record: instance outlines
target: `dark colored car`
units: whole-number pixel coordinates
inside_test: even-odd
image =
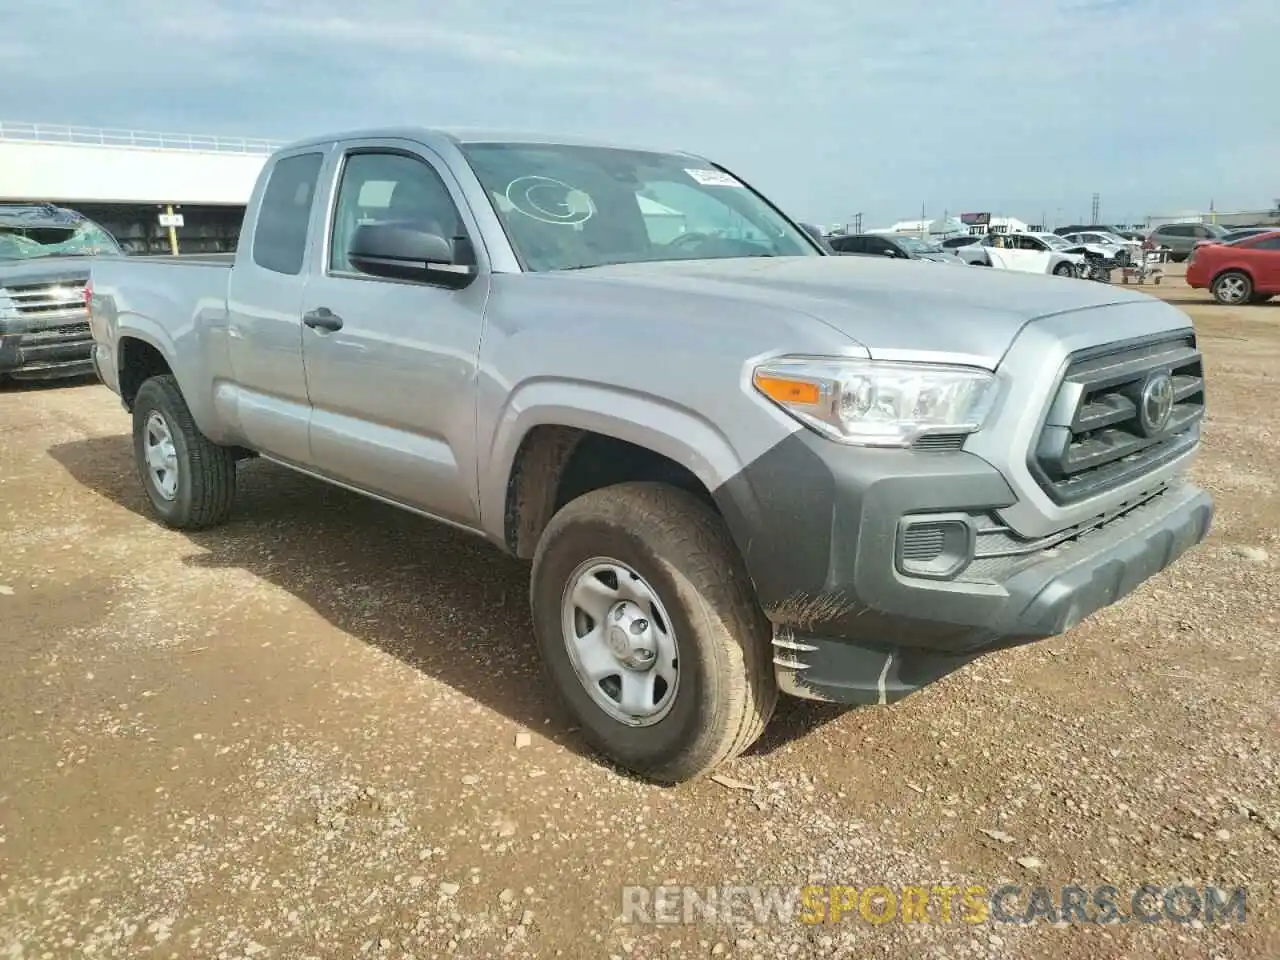
[[[970,234],[966,235],[954,236],[946,239],[941,242],[941,246],[947,250],[953,250],[979,243],[983,240],[983,236],[979,234]]]
[[[913,236],[896,234],[853,234],[828,237],[829,244],[836,253],[845,254],[878,255],[901,259],[926,260],[947,263],[959,263],[958,259],[939,244]]]
[[[92,374],[91,352],[92,344],[84,293],[89,274],[88,260],[99,255],[120,256],[123,250],[109,232],[77,212],[46,203],[0,203],[0,378],[47,379]]]
[[[1260,304],[1280,293],[1280,229],[1268,232],[1231,243],[1207,243],[1194,248],[1188,260],[1185,278],[1188,286],[1197,289],[1208,289],[1218,303],[1233,306],[1249,303]]]

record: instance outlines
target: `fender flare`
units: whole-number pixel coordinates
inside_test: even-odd
[[[545,378],[522,383],[507,399],[499,415],[480,470],[480,507],[485,526],[491,534],[501,534],[505,517],[506,495],[516,458],[527,435],[538,426],[557,426],[591,431],[649,449],[687,468],[711,494],[743,469],[743,462],[722,432],[697,412],[664,398],[588,381]]]

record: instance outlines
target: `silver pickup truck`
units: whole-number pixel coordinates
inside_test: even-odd
[[[157,516],[176,529],[206,528],[229,517],[240,459],[258,456],[474,533],[530,561],[532,625],[550,679],[594,746],[623,767],[673,783],[705,773],[746,748],[763,731],[779,694],[856,704],[893,702],[989,651],[1059,634],[1128,593],[1207,535],[1213,503],[1184,477],[1199,443],[1205,388],[1195,332],[1183,312],[1141,293],[1051,276],[936,269],[882,258],[836,257],[732,172],[697,156],[528,137],[395,129],[315,138],[277,152],[252,193],[234,265],[108,259],[92,264],[91,316],[97,372],[132,414],[136,467]]]

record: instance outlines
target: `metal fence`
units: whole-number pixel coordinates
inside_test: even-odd
[[[0,142],[19,142],[49,144],[74,144],[258,155],[271,153],[285,144],[281,142],[262,139],[195,134],[174,133],[33,123],[0,121]]]

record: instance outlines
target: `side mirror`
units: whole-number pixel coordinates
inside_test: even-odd
[[[475,265],[459,262],[452,243],[441,236],[402,224],[367,224],[357,227],[350,245],[348,257],[352,265],[361,272],[377,277],[437,284],[456,289],[468,286],[478,274]]]
[[[900,252],[890,246],[889,248],[882,249],[881,254],[890,258],[895,258],[903,256]]]

